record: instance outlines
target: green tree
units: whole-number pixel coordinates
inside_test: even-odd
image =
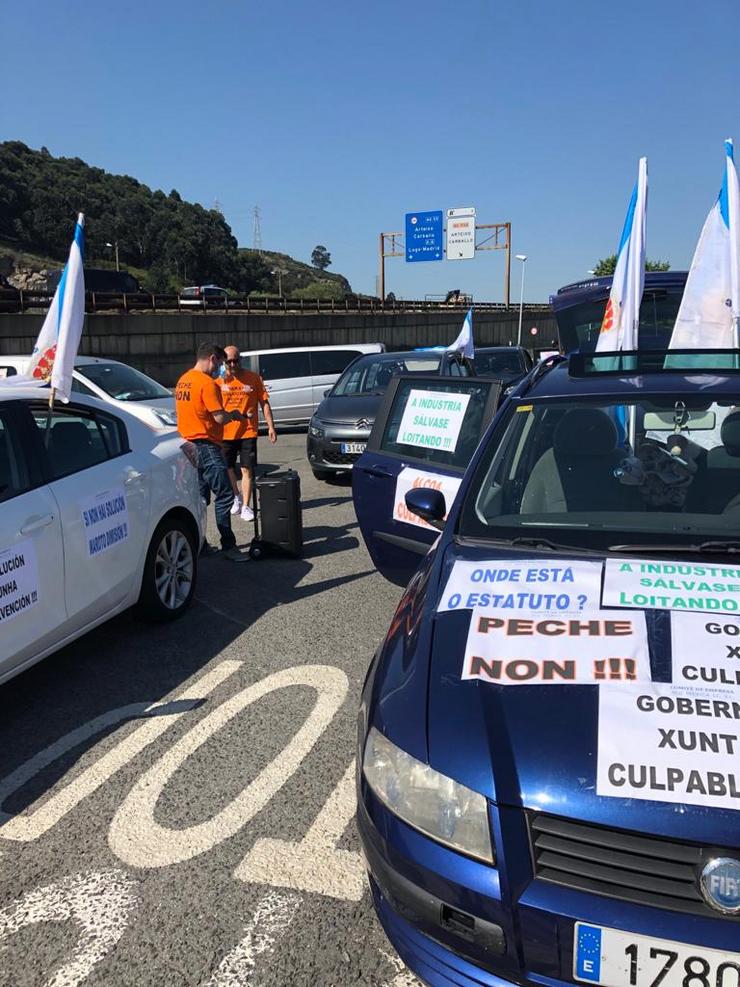
[[[613,275],[616,266],[617,256],[615,253],[605,258],[601,259],[594,265],[593,272],[594,276],[608,276]],[[659,260],[655,261],[646,259],[645,266],[646,271],[653,272],[664,272],[670,270],[670,263]]]
[[[311,262],[313,266],[323,271],[331,265],[331,256],[324,245],[317,245],[312,252],[311,257]]]

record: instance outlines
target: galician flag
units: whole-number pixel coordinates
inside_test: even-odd
[[[726,159],[723,183],[717,201],[707,216],[693,258],[682,299],[669,345],[669,349],[731,349],[740,347],[740,192],[731,139],[725,142]]]
[[[597,351],[637,350],[638,346],[639,312],[644,288],[647,197],[647,157],[639,160],[638,177],[632,193],[619,246],[611,290],[596,346]]]
[[[473,309],[471,307],[466,314],[461,331],[456,339],[451,345],[447,347],[447,352],[462,352],[463,356],[473,360],[474,354],[473,331],[472,327],[473,319]]]
[[[73,368],[83,327],[85,310],[85,294],[83,260],[84,252],[84,215],[80,213],[77,220],[74,238],[66,265],[35,345],[26,375],[34,379],[51,383],[52,394],[66,403],[70,398]]]

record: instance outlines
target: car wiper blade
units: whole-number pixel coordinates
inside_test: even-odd
[[[580,549],[570,545],[555,542],[549,539],[541,537],[533,537],[520,536],[510,539],[501,539],[508,544],[525,547],[540,548],[544,548],[556,551],[571,551]]]
[[[740,540],[710,540],[696,544],[665,543],[661,544],[632,544],[612,545],[608,547],[609,552],[632,553],[674,553],[678,552],[695,553],[707,553],[740,554]]]

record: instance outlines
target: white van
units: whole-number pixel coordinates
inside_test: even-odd
[[[345,368],[358,356],[386,351],[383,343],[352,343],[350,344],[258,350],[241,352],[242,366],[260,374],[270,395],[270,403],[276,424],[285,426],[307,424],[323,399],[327,390],[331,388]]]
[[[177,426],[174,397],[170,391],[143,373],[121,362],[105,358],[78,356],[75,360],[71,392],[98,398],[134,415],[151,427],[163,429]],[[31,356],[12,356],[0,355],[0,380],[24,374]]]

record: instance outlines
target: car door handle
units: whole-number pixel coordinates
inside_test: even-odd
[[[43,516],[34,518],[21,528],[20,532],[23,536],[46,527],[54,521],[54,514],[48,514]]]
[[[393,474],[390,472],[376,465],[369,467],[365,467],[365,471],[371,476],[378,478],[393,478]]]

